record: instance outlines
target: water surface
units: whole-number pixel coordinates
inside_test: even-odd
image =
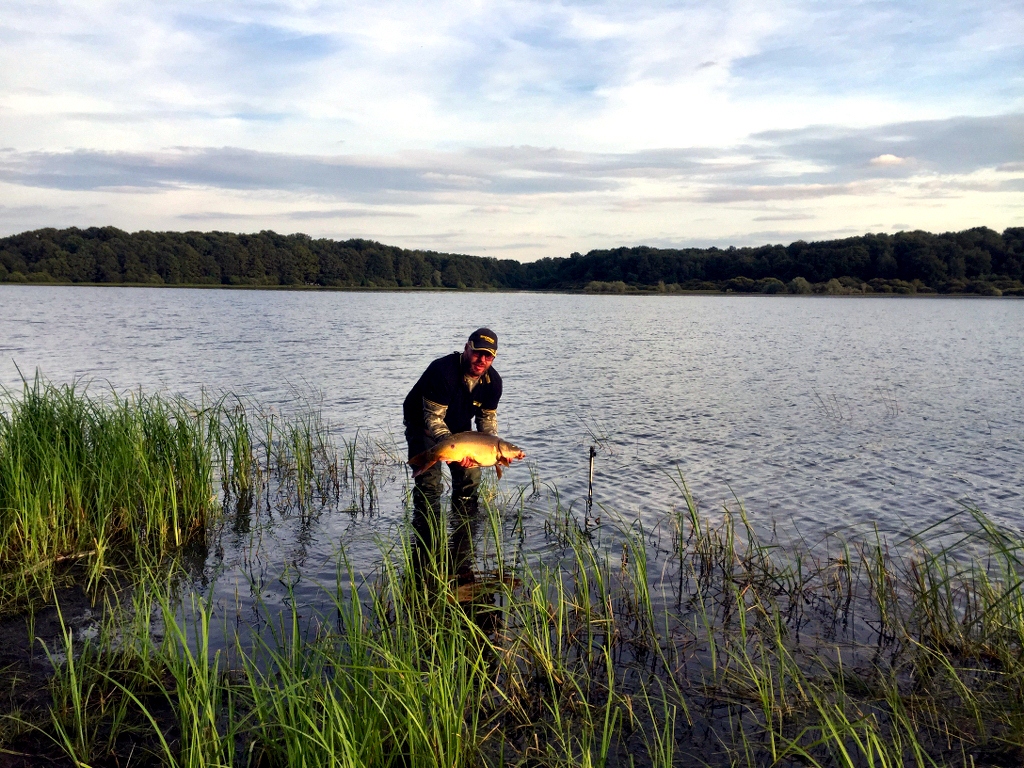
[[[1024,444],[1024,302],[975,298],[603,296],[528,294],[377,293],[0,286],[0,382],[12,388],[37,369],[55,382],[89,379],[92,388],[161,390],[196,397],[203,391],[239,392],[285,409],[299,396],[321,394],[324,414],[343,437],[360,433],[402,450],[401,401],[430,360],[461,347],[470,330],[485,324],[501,336],[496,366],[506,382],[499,413],[502,434],[527,449],[537,481],[579,512],[586,491],[588,447],[596,444],[595,501],[628,519],[651,521],[681,500],[675,480],[683,476],[707,513],[741,500],[755,525],[813,539],[829,529],[878,527],[886,532],[919,530],[972,504],[1014,531],[1021,527]],[[245,535],[227,535],[208,554],[207,571],[247,570],[245,578],[273,582],[283,564],[305,567],[310,578],[334,579],[333,553],[340,538],[390,534],[403,520],[404,469],[395,464],[373,517],[327,513],[314,522],[280,519],[261,546],[272,553],[255,574]],[[528,468],[519,465],[508,471],[504,485],[530,484]]]

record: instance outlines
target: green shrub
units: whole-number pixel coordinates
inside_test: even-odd
[[[805,278],[797,276],[787,284],[788,291],[792,294],[809,294],[813,293],[813,287]]]
[[[849,290],[840,283],[838,279],[834,278],[825,283],[815,285],[815,293],[819,293],[827,295],[844,295],[849,293]]]
[[[785,283],[778,279],[773,277],[769,277],[758,281],[757,286],[758,291],[765,294],[775,294],[786,293],[787,289]]]
[[[620,280],[612,282],[592,281],[585,285],[584,292],[589,293],[612,293],[619,294],[626,293],[630,288],[626,283]]]
[[[988,282],[977,281],[971,284],[971,286],[973,293],[983,296],[999,296],[1003,295],[1002,291],[994,285]]]
[[[863,284],[861,280],[848,276],[839,277],[839,282],[846,288],[855,293],[863,291]]]
[[[726,281],[722,289],[723,291],[728,292],[751,293],[757,291],[757,283],[749,277],[739,276]]]

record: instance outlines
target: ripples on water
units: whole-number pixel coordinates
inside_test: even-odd
[[[1002,524],[1020,530],[1024,424],[1024,301],[979,299],[637,296],[319,292],[0,286],[0,382],[18,387],[16,364],[29,376],[36,368],[58,384],[80,377],[122,388],[161,389],[194,397],[203,391],[248,393],[263,402],[286,408],[300,394],[322,393],[324,414],[342,435],[363,434],[402,445],[401,400],[431,359],[461,347],[470,330],[488,324],[501,336],[496,366],[506,383],[499,414],[503,434],[526,448],[540,483],[557,488],[564,502],[579,504],[586,491],[588,445],[598,444],[594,500],[625,516],[650,521],[680,500],[673,477],[680,472],[707,513],[740,498],[755,524],[812,540],[826,530],[876,525],[883,531],[919,530],[971,503]],[[402,481],[386,485],[375,519],[328,514],[307,531],[295,521],[279,521],[268,535],[275,562],[321,563],[324,579],[333,580],[332,554],[339,538],[386,533],[402,520]],[[210,561],[228,567],[247,558],[244,537],[227,537]],[[511,468],[505,482],[529,484],[527,467]]]

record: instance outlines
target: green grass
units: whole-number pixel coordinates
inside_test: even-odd
[[[320,414],[308,404],[293,416],[284,417],[237,398],[223,398],[195,403],[181,397],[110,391],[94,395],[82,384],[56,386],[37,376],[33,382],[25,382],[21,392],[0,392],[0,617],[47,597],[72,565],[92,588],[111,571],[157,562],[194,537],[202,537],[229,501],[243,510],[272,484],[275,504],[305,513],[338,499],[346,483]],[[214,491],[220,483],[223,497]]]
[[[32,594],[49,594],[57,566],[80,561],[87,569],[89,582],[95,582],[110,565],[125,557],[135,560],[158,558],[204,528],[219,505],[213,494],[213,459],[217,414],[179,400],[139,394],[117,395],[101,400],[88,397],[73,385],[56,388],[37,377],[32,384],[26,383],[20,397],[4,392],[0,411],[0,613]]]
[[[382,468],[396,460],[384,446],[333,445],[316,413],[287,419],[233,399],[198,407],[183,401],[136,396],[93,399],[72,388],[54,388],[37,381],[6,405],[1,457],[4,464],[4,574],[27,572],[9,606],[51,597],[63,557],[80,557],[101,590],[102,617],[95,637],[68,628],[42,642],[52,669],[43,697],[27,697],[12,687],[0,728],[0,751],[45,755],[77,765],[267,766],[877,766],[1018,765],[1024,755],[1024,546],[973,509],[908,539],[834,536],[814,544],[762,542],[741,506],[704,515],[680,478],[680,503],[650,529],[601,509],[601,521],[577,518],[556,499],[544,515],[544,542],[523,542],[524,491],[494,498],[476,544],[477,584],[458,589],[448,559],[435,554],[418,576],[408,532],[381,541],[370,572],[358,573],[340,548],[330,609],[318,616],[293,601],[261,632],[239,634],[216,615],[211,598],[190,591],[173,558],[177,545],[220,513],[213,488],[242,515],[259,500],[308,514],[330,503],[338,510],[371,507]],[[112,583],[101,575],[115,566],[133,577]],[[55,517],[74,529],[52,531]]]

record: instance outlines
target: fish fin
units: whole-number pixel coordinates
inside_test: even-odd
[[[411,459],[409,460],[409,464],[413,469],[413,477],[418,477],[437,463],[437,453],[436,449],[427,449],[426,451],[422,451]]]
[[[432,456],[436,451],[436,446],[435,446],[417,454],[408,459],[407,463],[412,467],[417,468],[434,463],[438,460]]]
[[[411,477],[415,478],[419,476],[427,471],[437,463],[436,459],[427,463],[423,463],[418,466],[414,465],[411,459],[409,462],[409,464],[414,466],[414,471]]]
[[[497,463],[495,466],[495,469],[497,477],[500,481],[503,472],[501,463]]]

